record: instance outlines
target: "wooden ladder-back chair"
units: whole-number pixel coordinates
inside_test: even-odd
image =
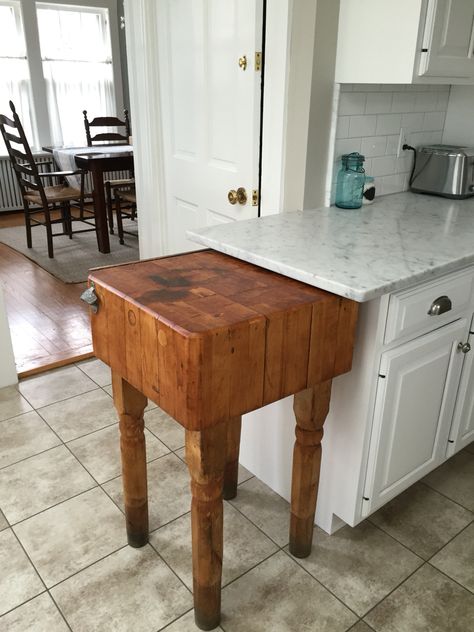
[[[88,146],[92,146],[95,144],[128,144],[131,134],[131,129],[128,110],[124,108],[124,120],[112,116],[96,117],[91,121],[88,120],[87,114],[87,110],[83,110],[85,131]],[[123,187],[128,188],[130,178],[133,178],[133,173],[129,173],[129,178],[122,179],[106,180],[105,185],[106,204],[109,228],[110,233],[114,235],[113,202],[113,192],[118,188]],[[96,128],[124,128],[123,133],[116,131],[102,131],[92,136],[91,133],[91,127]]]
[[[22,125],[14,105],[10,100],[9,104],[12,112],[12,118],[0,114],[0,130],[16,175],[23,202],[28,248],[32,248],[32,226],[40,225],[45,226],[47,235],[48,253],[50,258],[54,258],[53,237],[67,234],[71,239],[73,234],[72,223],[77,220],[89,224],[92,228],[80,230],[73,232],[86,232],[95,230],[95,223],[87,220],[94,218],[94,211],[90,211],[84,208],[84,171],[80,170],[72,171],[58,171],[40,172],[33,156]],[[80,176],[80,188],[69,186],[65,180],[66,176]],[[43,185],[43,178],[56,179],[60,184],[48,186]],[[71,202],[79,209],[79,218],[71,216]],[[63,228],[62,232],[53,232],[52,226],[60,222]],[[59,218],[54,218],[54,211],[59,211]]]
[[[115,190],[115,203],[117,223],[118,232],[120,244],[124,245],[124,233],[132,235],[136,237],[137,235],[128,231],[123,229],[123,218],[135,220],[137,214],[136,199],[135,184],[133,179],[131,179],[127,188],[120,187]]]

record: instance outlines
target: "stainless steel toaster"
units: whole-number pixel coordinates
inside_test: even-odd
[[[429,193],[445,197],[460,199],[474,196],[474,148],[439,144],[416,148],[414,169],[410,184],[411,190],[418,192]]]

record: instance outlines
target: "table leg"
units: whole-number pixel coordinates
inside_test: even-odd
[[[227,441],[226,460],[224,477],[223,494],[224,499],[228,500],[236,497],[237,493],[239,456],[241,429],[241,416],[237,416],[229,421],[227,431]]]
[[[110,248],[109,236],[107,222],[106,203],[105,199],[103,173],[101,169],[93,165],[91,171],[93,184],[95,217],[97,239],[99,251],[103,253],[110,253]]]
[[[199,431],[186,431],[186,459],[191,478],[192,503],[191,508],[192,534],[193,584],[195,623],[201,630],[210,630],[216,627],[220,621],[221,587],[223,548],[223,502],[222,498],[224,473],[226,456],[227,423],[221,423]]]
[[[128,544],[133,547],[140,547],[148,543],[148,510],[147,487],[146,452],[143,412],[147,404],[147,398],[116,373],[112,371],[112,378],[114,403],[119,415],[120,439],[122,466],[123,490]]]
[[[296,420],[296,439],[294,447],[291,497],[290,552],[297,557],[307,557],[311,551],[314,520],[317,498],[321,460],[321,442],[323,435],[323,425],[329,410],[332,381],[328,380],[296,394],[294,398],[294,409]]]

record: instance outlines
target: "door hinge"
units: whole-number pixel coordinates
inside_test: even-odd
[[[256,72],[261,71],[262,52],[255,52],[255,70]]]
[[[257,189],[253,189],[255,190],[252,190],[252,206],[258,206],[259,202],[259,193]]]

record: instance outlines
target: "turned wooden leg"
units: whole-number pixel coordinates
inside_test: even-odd
[[[296,420],[296,439],[294,447],[291,498],[290,551],[294,556],[302,558],[307,556],[311,553],[314,519],[316,506],[321,460],[321,442],[323,435],[323,425],[329,410],[331,391],[331,379],[296,394],[294,398],[294,409]]]
[[[143,413],[147,403],[146,397],[118,375],[112,371],[114,403],[119,415],[120,439],[122,465],[123,489],[128,544],[133,547],[142,547],[148,542],[148,514],[146,452]]]
[[[222,561],[223,553],[223,504],[222,497],[224,473],[226,457],[227,423],[222,423],[200,431],[186,431],[186,459],[191,477],[192,504],[191,508],[192,532],[193,585],[195,620],[197,626],[203,630],[210,630],[218,626],[220,619]]]
[[[228,423],[227,430],[227,443],[226,460],[224,478],[223,495],[224,499],[228,500],[236,497],[237,492],[239,456],[241,429],[241,416],[232,418]]]

